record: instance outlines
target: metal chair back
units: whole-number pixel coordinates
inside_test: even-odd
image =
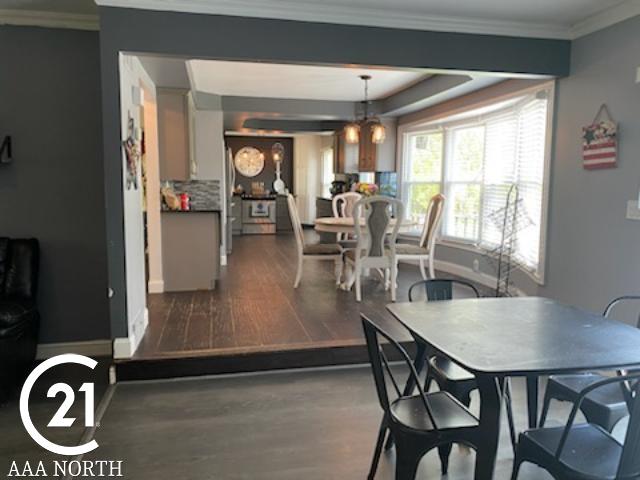
[[[411,302],[418,300],[417,289],[422,286],[424,287],[425,301],[432,301],[449,300],[453,299],[453,288],[455,284],[469,289],[474,293],[476,298],[480,297],[478,290],[474,285],[466,281],[451,279],[431,279],[419,281],[410,286],[408,293],[410,303]]]
[[[389,347],[398,353],[409,370],[410,377],[416,385],[423,404],[433,427],[437,432],[437,426],[430,406],[412,361],[405,349],[393,338],[362,313],[361,317],[370,361],[380,404],[384,411],[386,418],[391,418],[391,405],[398,399],[403,397],[400,384],[392,372],[387,357],[382,348],[380,338],[384,338],[388,343]],[[389,395],[387,378],[393,387],[393,397]]]

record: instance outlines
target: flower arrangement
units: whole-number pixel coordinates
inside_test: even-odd
[[[372,196],[377,194],[380,188],[374,183],[358,182],[355,186],[355,191],[365,196]]]

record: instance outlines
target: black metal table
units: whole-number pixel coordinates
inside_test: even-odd
[[[640,366],[640,330],[619,322],[544,298],[534,297],[492,298],[390,304],[387,308],[412,334],[416,340],[425,346],[418,351],[434,351],[449,358],[476,376],[480,395],[480,428],[484,439],[476,457],[475,480],[485,480],[493,478],[500,429],[501,383],[505,378],[518,376],[527,378],[530,428],[536,426],[538,411],[538,377],[547,375],[592,370],[611,370]]]

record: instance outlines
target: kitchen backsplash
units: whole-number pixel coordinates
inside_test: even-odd
[[[178,196],[183,193],[189,194],[191,210],[221,210],[221,201],[220,180],[189,180],[185,181],[171,180],[166,180],[161,182],[163,186],[168,184]],[[163,201],[162,205],[163,211],[167,208]]]

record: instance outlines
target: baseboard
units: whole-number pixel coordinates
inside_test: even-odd
[[[163,293],[164,291],[164,281],[162,280],[150,280],[148,283],[148,292],[151,293]]]
[[[61,354],[72,353],[83,355],[90,357],[111,357],[113,352],[111,340],[106,339],[104,340],[98,340],[71,342],[51,343],[39,344],[37,348],[36,358],[39,360],[47,359]]]
[[[439,260],[435,260],[435,269],[441,271],[455,275],[477,283],[484,286],[495,289],[497,282],[497,278],[491,275],[481,272],[477,272],[470,268],[455,263]],[[510,292],[516,296],[527,296],[526,292],[516,287],[512,286],[510,288]]]
[[[225,254],[226,255],[221,255],[220,261],[220,265],[222,266],[226,266],[227,264],[227,255]]]
[[[123,337],[114,339],[113,344],[113,359],[127,359],[132,357],[135,351],[136,346],[134,340],[128,337]]]

